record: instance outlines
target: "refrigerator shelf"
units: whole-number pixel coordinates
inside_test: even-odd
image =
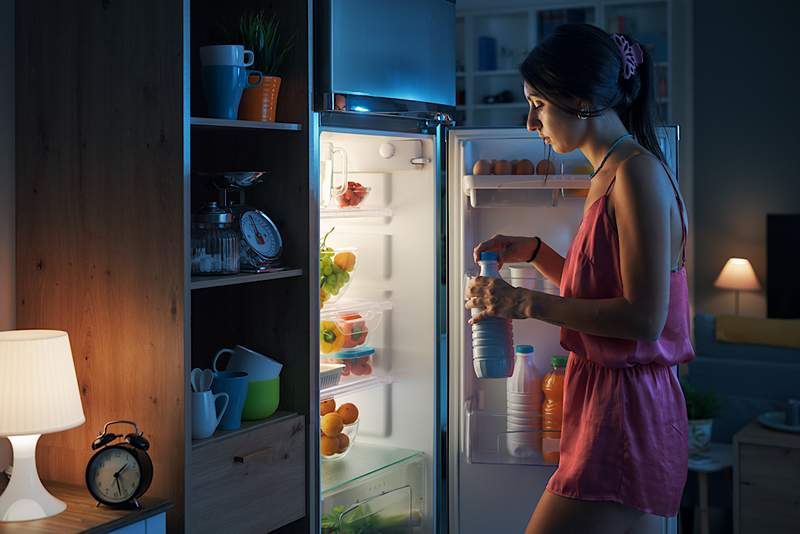
[[[382,218],[387,219],[392,217],[392,210],[389,208],[362,208],[358,207],[347,209],[325,208],[320,208],[320,219],[345,219]]]
[[[468,196],[475,189],[588,189],[590,185],[589,175],[563,175],[464,175],[464,191]]]
[[[326,388],[320,389],[320,401],[343,395],[362,391],[385,385],[391,384],[393,380],[391,376],[387,375],[379,375],[373,374],[373,375],[351,378],[342,378],[339,384]]]
[[[347,456],[339,460],[322,462],[321,471],[321,486],[323,499],[332,495],[352,484],[359,482],[373,474],[386,469],[422,458],[423,452],[408,449],[380,446],[356,441],[352,446]]]
[[[465,406],[465,421],[464,452],[468,462],[474,464],[504,464],[542,466],[556,466],[556,463],[545,459],[543,452],[557,453],[559,445],[558,432],[537,430],[523,431],[510,431],[506,414],[488,412],[471,408],[471,403],[467,402]]]

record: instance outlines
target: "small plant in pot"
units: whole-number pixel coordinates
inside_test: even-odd
[[[688,445],[690,454],[695,454],[707,451],[710,447],[713,419],[718,414],[721,404],[719,397],[711,392],[703,392],[698,390],[684,379],[681,379],[681,385],[686,402],[688,421]]]
[[[267,20],[262,11],[243,16],[240,20],[240,33],[246,48],[254,52],[254,63],[253,68],[263,73],[263,82],[257,87],[245,90],[239,108],[239,118],[243,120],[268,121],[275,122],[278,96],[281,83],[280,73],[284,63],[293,47],[294,35],[284,40],[281,36],[279,30],[279,21],[274,14]]]

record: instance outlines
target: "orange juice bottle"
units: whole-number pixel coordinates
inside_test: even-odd
[[[550,463],[559,463],[559,450],[560,432],[562,423],[563,407],[564,375],[568,357],[564,356],[553,356],[551,360],[552,368],[545,376],[542,381],[542,389],[544,396],[541,413],[542,413],[542,449],[544,460]]]

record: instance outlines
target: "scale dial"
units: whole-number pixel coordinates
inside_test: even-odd
[[[250,259],[258,261],[273,260],[279,257],[282,249],[282,238],[277,228],[267,215],[256,209],[251,209],[243,212],[240,218],[240,229],[242,237],[242,249]]]

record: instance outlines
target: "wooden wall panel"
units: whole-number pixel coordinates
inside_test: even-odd
[[[77,429],[44,436],[39,446],[39,474],[44,478],[83,484],[85,464],[91,453],[89,445],[108,419],[123,418],[137,421],[151,442],[156,475],[149,494],[169,498],[177,505],[169,524],[179,526],[182,513],[184,452],[184,263],[183,252],[182,5],[180,1],[73,0],[54,2],[17,2],[16,26],[17,302],[17,328],[59,328],[69,332],[87,422]]]

